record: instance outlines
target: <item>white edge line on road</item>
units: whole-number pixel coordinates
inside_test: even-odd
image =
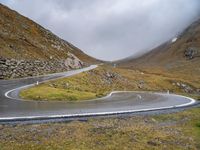
[[[0,122],[2,120],[7,120],[28,119],[42,119],[59,118],[76,117],[85,117],[92,116],[109,115],[121,114],[128,113],[142,112],[149,111],[158,110],[174,108],[178,108],[188,106],[193,104],[197,102],[193,99],[185,96],[174,94],[169,94],[172,95],[182,97],[187,99],[191,101],[190,102],[183,104],[173,106],[161,107],[156,108],[140,109],[133,110],[119,111],[104,112],[90,113],[72,114],[62,115],[58,115],[40,116],[32,116],[14,117],[4,117],[0,118]],[[14,92],[12,91],[18,90],[24,88],[30,87],[36,85],[34,84],[29,84],[31,85],[27,85],[10,90],[5,93],[5,95],[7,98],[17,100],[14,98],[9,96],[9,93]],[[108,98],[112,96],[112,94],[121,93],[133,92],[137,92],[144,93],[145,91],[114,91],[102,98]],[[48,81],[50,80],[48,80],[44,81],[38,83],[42,83]],[[152,93],[154,92],[149,91],[146,91],[147,92]],[[155,94],[159,94],[159,93],[153,93]],[[162,93],[161,94],[165,94],[163,93]],[[100,99],[102,99],[101,97]]]
[[[68,76],[64,75],[61,77],[53,79],[45,80],[37,83],[39,84],[54,80],[66,77],[69,77],[86,71],[92,70],[98,67],[98,65],[92,65],[89,67],[84,69],[87,69],[85,70],[81,70],[81,71],[77,73],[73,73],[69,75]],[[26,101],[22,99],[17,99],[10,96],[9,97],[9,93],[13,92],[13,91],[22,89],[34,86],[37,84],[34,83],[32,84],[31,84],[15,88],[16,89],[12,89],[8,91],[4,94],[5,96],[6,97],[10,99],[17,100],[21,100]],[[56,74],[52,74],[52,75],[61,74],[59,73],[54,73]],[[74,70],[70,70],[69,72],[70,72]],[[75,70],[73,71],[77,71],[79,70]]]
[[[14,98],[10,96],[9,97],[9,93],[10,93],[16,90],[22,89],[28,87],[34,86],[34,84],[29,84],[31,85],[28,85],[20,87],[10,90],[5,93],[5,97],[7,97],[7,98],[16,100],[16,98]]]
[[[113,115],[129,113],[141,112],[145,112],[149,111],[158,110],[174,108],[178,108],[188,106],[194,104],[196,101],[193,99],[185,96],[173,94],[170,95],[173,95],[185,98],[191,101],[189,102],[184,104],[172,106],[162,107],[155,108],[141,109],[132,110],[120,111],[103,112],[91,113],[72,114],[61,115],[57,115],[41,116],[31,116],[15,117],[4,117],[0,118],[0,121],[4,120],[5,121],[9,121],[16,120],[16,121],[20,119],[22,120],[31,119],[48,119],[55,118],[59,119],[59,118],[82,117],[96,116],[107,115]],[[112,94],[116,93],[120,93],[127,92],[125,91],[113,91],[115,92],[111,92],[108,96],[112,96]],[[128,92],[133,92],[135,91],[126,91]]]

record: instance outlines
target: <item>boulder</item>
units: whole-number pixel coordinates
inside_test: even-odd
[[[68,57],[64,62],[64,64],[67,68],[74,69],[82,68],[83,64],[83,62],[74,55],[70,53],[68,53]]]

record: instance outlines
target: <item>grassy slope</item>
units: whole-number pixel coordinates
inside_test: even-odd
[[[162,91],[166,92],[167,90],[178,93],[187,95],[189,94],[184,92],[185,91],[172,83],[175,82],[179,82],[184,83],[195,89],[199,88],[200,84],[200,80],[195,82],[196,79],[188,79],[186,80],[179,77],[171,77],[154,74],[143,73],[138,70],[131,70],[119,68],[113,68],[109,66],[103,66],[91,71],[82,73],[71,77],[57,80],[44,83],[34,87],[24,90],[20,94],[20,96],[25,99],[42,100],[59,100],[72,101],[92,99],[104,96],[112,91],[123,90],[127,90],[158,91]],[[195,96],[195,98],[200,98],[198,95],[193,94],[188,96]]]
[[[108,149],[112,150],[141,149],[148,149],[152,150],[169,149],[183,150],[194,149],[200,149],[200,108],[189,110],[173,114],[146,116],[119,117],[111,118],[90,119],[84,122],[78,121],[74,121],[67,123],[60,123],[24,125],[0,125],[1,136],[0,137],[0,150],[28,150],[32,149],[37,150],[42,150],[49,149],[47,150],[60,149],[80,149],[84,150],[93,149],[97,150]]]
[[[83,53],[82,51],[71,44],[61,39],[49,31],[45,29],[41,26],[29,19],[12,10],[1,4],[0,5],[0,57],[20,59],[47,60],[51,61],[50,57],[54,60],[67,59],[67,53],[70,52],[74,54],[81,60],[88,63],[96,63],[97,60]]]

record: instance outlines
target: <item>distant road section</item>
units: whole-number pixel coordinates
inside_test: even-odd
[[[59,78],[68,77],[82,72],[91,70],[97,67],[97,65],[93,65],[86,68],[66,72],[62,73],[58,73],[44,76],[36,77],[14,80],[0,80],[0,122],[9,121],[39,120],[57,118],[69,118],[93,116],[110,115],[139,112],[176,108],[193,105],[197,102],[190,98],[182,96],[171,94],[144,92],[119,91],[113,92],[107,96],[103,98],[92,100],[77,102],[57,102],[35,101],[24,101],[19,98],[19,91],[22,89],[33,86],[40,83]]]

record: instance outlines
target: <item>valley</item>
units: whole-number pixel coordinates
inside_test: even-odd
[[[130,57],[116,61],[103,61],[88,55],[72,44],[64,40],[32,20],[7,7],[0,3],[0,129],[1,133],[0,138],[0,149],[4,150],[39,149],[87,149],[155,149],[186,149],[200,149],[200,111],[199,107],[200,93],[200,20],[198,19],[175,37],[159,46],[137,57]]]

